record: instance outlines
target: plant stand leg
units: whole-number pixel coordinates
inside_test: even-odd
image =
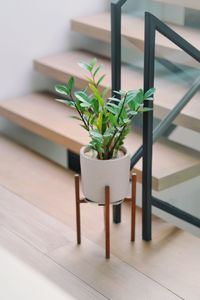
[[[131,201],[131,241],[135,241],[135,227],[136,211],[136,174],[132,174],[132,184]]]
[[[113,205],[113,221],[116,225],[117,224],[121,223],[121,204],[117,204],[119,205]]]
[[[76,221],[77,237],[77,244],[81,244],[81,228],[80,211],[80,186],[79,188],[80,181],[80,177],[79,175],[75,175],[75,192],[76,208]]]
[[[109,259],[110,257],[110,190],[109,186],[106,186],[105,189],[105,255],[106,259]]]

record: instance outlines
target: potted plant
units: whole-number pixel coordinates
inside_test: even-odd
[[[87,78],[88,83],[84,90],[74,91],[74,79],[72,76],[66,85],[56,85],[55,90],[66,99],[56,99],[66,104],[71,107],[75,108],[78,113],[74,118],[81,122],[84,130],[87,130],[91,140],[89,144],[81,148],[80,153],[81,171],[82,185],[84,196],[90,200],[101,204],[104,203],[104,189],[107,184],[110,188],[110,202],[115,204],[127,196],[130,172],[130,155],[124,145],[124,141],[130,130],[130,126],[134,117],[139,113],[145,112],[150,109],[143,106],[145,100],[151,100],[155,90],[152,88],[145,93],[142,89],[126,91],[114,91],[115,97],[106,97],[109,91],[107,88],[102,91],[101,84],[106,75],[98,76],[101,66],[97,65],[97,61],[95,58],[89,63],[79,63],[80,67],[84,68],[89,74]]]

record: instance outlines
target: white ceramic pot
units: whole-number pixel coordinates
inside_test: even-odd
[[[129,186],[130,170],[130,154],[128,153],[126,148],[122,148],[124,155],[120,157],[115,159],[105,160],[101,160],[94,158],[92,158],[85,154],[88,150],[87,146],[81,148],[80,152],[81,172],[82,187],[84,195],[89,200],[102,204],[105,202],[104,196],[105,186],[110,186],[110,202],[113,203],[118,202],[123,199],[127,196]]]

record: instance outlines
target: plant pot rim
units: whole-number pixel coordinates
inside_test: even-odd
[[[129,153],[126,147],[124,146],[123,145],[120,149],[124,154],[123,156],[116,158],[109,159],[103,160],[98,159],[90,157],[85,154],[86,150],[90,148],[88,147],[90,146],[87,145],[83,146],[80,150],[80,155],[81,155],[87,159],[93,161],[98,161],[100,163],[105,163],[105,162],[107,163],[115,161],[118,161],[124,159],[128,156],[129,156]]]

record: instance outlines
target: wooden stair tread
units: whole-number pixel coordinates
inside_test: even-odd
[[[86,51],[77,50],[75,51],[70,51],[65,53],[39,59],[34,61],[34,68],[38,71],[60,82],[66,83],[69,76],[73,75],[76,79],[76,84],[77,88],[84,88],[86,81],[85,77],[86,75],[86,71],[81,69],[76,62],[85,61],[89,62],[93,57],[97,57],[99,63],[103,65],[102,72],[105,72],[107,76],[104,81],[102,87],[111,87],[111,81],[110,60],[108,59]],[[155,79],[155,85],[157,88],[154,104],[155,103],[154,115],[158,118],[162,119],[176,104],[189,88],[186,81],[185,86],[182,82],[178,82],[172,76],[166,80],[160,76]],[[200,91],[193,98],[176,119],[174,123],[200,132],[200,100],[199,102]],[[141,69],[126,64],[122,64],[122,89],[127,90],[143,87],[143,74]],[[165,89],[170,90],[170,98]]]
[[[154,0],[154,1],[163,3],[176,5],[180,6],[194,9],[199,10],[200,10],[200,2],[195,0]]]
[[[80,147],[88,143],[89,139],[86,131],[83,131],[76,120],[69,117],[75,113],[69,108],[64,106],[54,100],[54,97],[46,93],[35,93],[27,96],[16,98],[0,102],[0,115],[26,129],[63,146],[68,149],[76,153],[79,153]],[[162,140],[154,145],[153,181],[153,188],[156,190],[161,190],[179,183],[195,176],[199,175],[200,167],[200,157],[197,152],[168,141]],[[131,153],[132,155],[142,143],[140,134],[134,132],[130,134],[127,140],[126,145]],[[137,172],[139,181],[141,181],[142,164],[141,161],[135,166],[135,171]]]
[[[111,38],[111,30],[110,13],[106,12],[99,14],[77,18],[71,20],[71,28],[75,31],[93,38],[97,38],[98,39],[106,42],[110,42]],[[129,42],[125,45],[131,47],[131,43],[143,51],[144,47],[144,19],[139,17],[131,16],[124,14],[122,17],[122,36]],[[171,53],[170,60],[174,60],[175,62],[198,67],[198,63],[183,54],[181,49],[173,43],[157,32],[156,37],[156,52],[157,56],[164,57],[169,59],[169,53]],[[169,24],[169,26],[189,42],[198,49],[200,49],[200,42],[199,35],[200,31],[198,29],[180,26],[180,25]],[[179,54],[179,57],[176,55]]]

